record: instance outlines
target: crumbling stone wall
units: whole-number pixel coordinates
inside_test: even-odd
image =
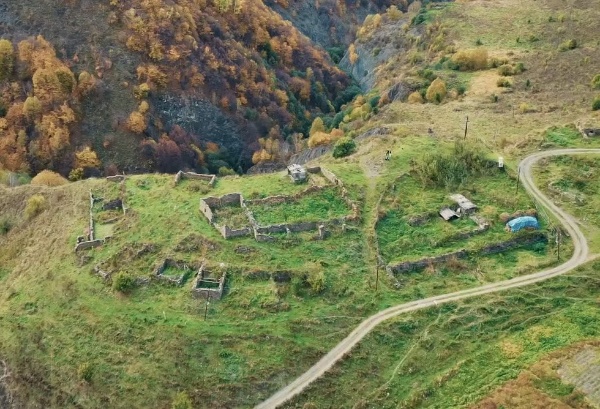
[[[214,216],[211,207],[207,201],[207,199],[211,199],[209,198],[205,199],[200,199],[200,210],[204,215],[207,219],[209,223],[213,224]]]
[[[95,238],[95,228],[93,216],[93,207],[96,200],[93,195],[92,191],[90,189],[89,194],[89,212],[88,229],[87,240],[79,241],[76,244],[75,248],[75,252],[82,250],[98,247],[104,243],[104,240],[101,239],[97,240]],[[82,235],[78,240],[85,238]]]
[[[175,177],[174,181],[176,186],[181,180],[186,179],[202,180],[208,182],[209,187],[213,187],[216,181],[216,175],[212,174],[200,174],[192,172],[188,172],[178,171]]]
[[[219,197],[209,197],[200,199],[199,207],[201,212],[207,219],[210,224],[226,239],[251,235],[253,233],[253,229],[249,227],[238,229],[234,229],[226,225],[222,225],[215,223],[215,219],[213,209],[229,205],[238,205],[244,209],[247,212],[243,196],[239,193],[232,193]]]
[[[547,241],[546,235],[540,232],[535,232],[530,234],[525,234],[500,243],[494,243],[475,250],[466,250],[464,249],[434,257],[428,257],[420,260],[403,262],[389,267],[394,274],[404,273],[412,271],[418,271],[430,265],[437,265],[445,263],[454,258],[465,258],[471,256],[480,255],[480,256],[500,253],[541,242]]]
[[[325,237],[325,228],[329,226],[345,225],[346,222],[352,222],[360,219],[360,210],[358,204],[352,200],[342,182],[332,172],[320,167],[308,168],[308,171],[313,173],[325,171],[324,176],[331,183],[340,187],[342,197],[350,209],[350,214],[344,217],[321,221],[285,223],[262,226],[258,223],[248,205],[254,204],[261,205],[266,204],[273,205],[296,201],[308,195],[328,188],[328,186],[318,186],[314,185],[294,195],[279,195],[260,199],[246,200],[241,193],[232,193],[219,197],[209,197],[200,199],[199,207],[202,214],[206,217],[208,221],[225,239],[253,235],[257,241],[271,241],[275,239],[270,234],[310,231],[319,230],[321,239]],[[229,226],[216,224],[213,209],[232,204],[239,205],[245,213],[251,227],[239,229],[233,229]]]
[[[115,176],[110,176],[106,177],[107,182],[108,181],[115,182],[121,182],[125,180],[125,175],[113,175]]]
[[[197,273],[192,286],[192,295],[196,298],[221,299],[223,295],[224,290],[224,286],[226,278],[226,271],[224,271],[218,280],[210,280],[213,282],[218,282],[218,288],[203,287],[203,281],[208,281],[207,278],[210,274],[210,270],[203,263]]]
[[[322,175],[331,183],[338,186],[344,186],[343,183],[334,173],[327,169],[321,166],[320,170]]]
[[[186,273],[185,272],[180,275],[176,277],[169,277],[164,275],[164,271],[169,267],[173,267],[184,271],[188,270],[192,270],[196,268],[195,266],[189,265],[185,262],[181,261],[177,261],[172,259],[167,258],[154,269],[153,274],[158,279],[178,286],[182,285],[185,279]]]
[[[252,228],[248,227],[240,229],[233,229],[226,225],[222,225],[214,224],[214,226],[221,234],[225,239],[247,236],[252,234]]]
[[[104,240],[100,239],[96,239],[98,240],[90,240],[81,242],[76,244],[75,248],[75,252],[82,250],[98,247],[104,244]]]

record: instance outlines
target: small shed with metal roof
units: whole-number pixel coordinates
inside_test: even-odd
[[[456,202],[458,205],[457,213],[462,214],[470,214],[476,211],[477,206],[464,196],[460,194],[454,194],[450,195],[450,199]]]
[[[439,211],[439,215],[446,221],[449,221],[454,220],[459,218],[459,215],[455,213],[452,209],[448,208],[444,208]]]

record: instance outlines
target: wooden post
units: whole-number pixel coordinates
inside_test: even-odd
[[[207,298],[205,308],[204,320],[208,319],[207,318],[207,314],[210,298],[210,292],[208,291],[206,291],[207,295]]]
[[[518,173],[516,185],[515,196],[518,192],[518,190],[520,179],[520,165],[518,168]]]
[[[464,138],[466,141],[468,130],[468,126],[469,120],[467,115],[465,126],[465,133]]]
[[[378,285],[379,269],[379,262],[377,262],[376,273],[376,284],[375,289],[377,293],[378,290]]]
[[[557,233],[556,231],[557,237],[556,235],[557,249],[557,261],[560,261],[560,246],[561,236],[561,232],[560,228],[557,228]]]

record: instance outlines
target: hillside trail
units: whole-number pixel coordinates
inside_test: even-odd
[[[573,241],[573,253],[570,259],[561,265],[535,273],[477,287],[418,300],[394,306],[381,311],[369,317],[357,326],[353,331],[303,374],[263,402],[257,405],[254,409],[272,409],[280,406],[302,392],[314,381],[319,378],[343,358],[357,344],[378,325],[387,320],[402,314],[482,295],[493,293],[537,283],[566,273],[597,257],[595,255],[590,257],[588,243],[577,222],[573,217],[557,206],[535,186],[532,174],[532,168],[541,159],[554,156],[592,154],[600,154],[600,149],[558,149],[549,151],[542,151],[529,155],[520,162],[521,176],[521,182],[530,195],[536,200],[561,223]],[[367,193],[367,203],[377,196],[375,192]],[[370,184],[369,191],[373,190]]]
[[[372,277],[376,274],[377,265],[379,262],[379,249],[376,232],[376,226],[378,219],[378,211],[381,198],[377,190],[380,171],[383,165],[381,160],[377,161],[372,155],[366,155],[361,158],[360,165],[367,179],[367,189],[365,193],[364,214],[363,219],[367,225],[367,237],[365,249],[365,260],[367,260],[367,265]],[[370,148],[371,141],[367,147]]]

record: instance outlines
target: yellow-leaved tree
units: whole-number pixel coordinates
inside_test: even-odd
[[[433,102],[440,103],[445,97],[447,93],[446,85],[444,81],[440,78],[436,78],[431,84],[427,90],[426,94],[426,98],[429,102]]]
[[[0,39],[0,82],[1,82],[9,78],[12,73],[14,66],[14,50],[13,46],[11,42],[5,39]]]

